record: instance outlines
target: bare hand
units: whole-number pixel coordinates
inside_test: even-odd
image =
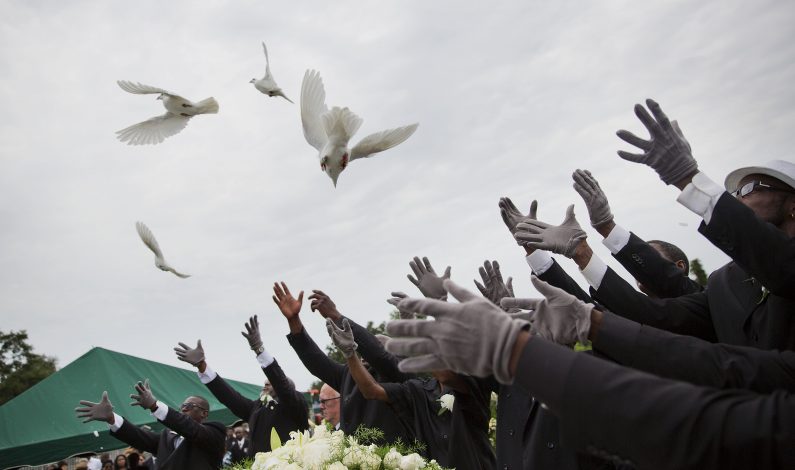
[[[278,283],[274,283],[273,289],[275,294],[272,298],[280,310],[287,320],[291,320],[297,318],[301,309],[304,291],[300,291],[298,299],[294,298],[285,283],[281,281],[281,287]]]

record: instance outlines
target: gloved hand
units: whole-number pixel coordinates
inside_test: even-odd
[[[174,350],[179,360],[186,362],[196,367],[198,367],[201,362],[205,361],[205,354],[200,340],[198,340],[196,348],[191,348],[184,343],[178,343],[180,347],[175,347]]]
[[[596,227],[613,220],[613,215],[610,209],[608,201],[598,182],[588,170],[584,170],[577,169],[573,174],[574,183],[573,187],[580,195],[583,199],[588,210],[592,226]]]
[[[134,401],[129,404],[132,406],[139,406],[148,410],[154,411],[157,401],[153,395],[147,378],[143,383],[139,381],[135,386],[136,394],[131,394],[130,397]]]
[[[400,319],[415,319],[416,317],[415,313],[413,312],[402,310],[399,306],[399,302],[403,299],[408,298],[407,294],[400,292],[391,292],[392,298],[386,300],[388,303],[394,306],[398,309]]]
[[[658,104],[653,100],[647,98],[646,103],[654,118],[650,115],[642,105],[636,104],[634,108],[635,113],[650,133],[650,140],[645,140],[626,130],[619,130],[616,135],[623,140],[643,150],[644,154],[635,154],[624,151],[618,151],[618,155],[626,160],[647,165],[654,169],[665,184],[673,184],[696,172],[698,168],[696,160],[693,158],[690,145],[684,136],[676,121],[670,121]]]
[[[308,297],[311,301],[310,307],[312,311],[317,311],[325,318],[330,318],[335,321],[342,316],[337,309],[335,304],[328,295],[319,290],[313,290],[311,295]]]
[[[508,297],[514,297],[512,282],[512,278],[508,277],[507,284],[503,279],[500,269],[499,263],[495,260],[493,263],[486,260],[483,267],[479,268],[479,272],[484,284],[480,284],[476,279],[474,283],[483,296],[491,301],[496,305],[500,306],[500,299]]]
[[[537,217],[537,200],[532,201],[528,215],[523,215],[514,204],[511,199],[507,197],[502,197],[498,204],[503,221],[512,235],[515,233],[517,225],[528,220],[535,220]]]
[[[272,298],[282,313],[288,321],[298,317],[302,304],[303,296],[304,292],[300,290],[298,299],[294,298],[285,283],[281,281],[281,286],[277,283],[275,283],[273,288],[274,294]]]
[[[346,358],[351,357],[355,352],[358,346],[354,340],[354,336],[348,319],[342,319],[342,328],[338,327],[331,319],[326,319],[326,323],[328,334],[334,343]]]
[[[416,277],[416,279],[409,274],[407,277],[420,291],[425,297],[442,300],[446,300],[447,296],[447,292],[443,288],[442,283],[445,279],[449,279],[451,270],[450,266],[447,267],[442,277],[440,277],[436,274],[427,257],[423,257],[422,263],[418,257],[414,257],[409,264]]]
[[[572,258],[576,248],[580,241],[586,239],[586,234],[576,220],[573,209],[575,205],[570,205],[566,212],[566,216],[561,225],[555,226],[536,220],[520,223],[514,236],[520,243],[525,244],[533,248],[549,251]]]
[[[569,346],[577,341],[587,342],[591,321],[591,312],[594,308],[594,304],[587,304],[559,288],[550,285],[532,275],[532,282],[535,287],[545,298],[539,299],[523,299],[509,298],[503,299],[502,304],[503,308],[514,307],[533,311],[531,322],[534,333],[546,339]]]
[[[493,374],[502,383],[512,383],[513,379],[509,372],[509,362],[513,346],[520,331],[529,326],[529,322],[513,319],[491,302],[448,280],[444,280],[444,288],[461,303],[448,303],[433,299],[406,299],[399,302],[402,308],[435,317],[435,321],[419,320],[395,320],[387,323],[387,333],[393,337],[387,342],[387,350],[395,355],[406,357],[399,364],[400,371],[409,372],[418,372],[449,369],[461,373],[483,377]]]
[[[247,340],[251,349],[257,353],[261,352],[263,345],[259,329],[258,316],[256,315],[249,319],[244,325],[246,332],[240,332]]]
[[[79,404],[83,406],[82,408],[75,408],[78,418],[85,418],[82,423],[86,423],[92,421],[102,421],[112,424],[114,420],[113,406],[109,400],[107,391],[104,391],[100,402],[96,403],[84,400],[80,400]]]

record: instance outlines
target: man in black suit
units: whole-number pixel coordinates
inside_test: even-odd
[[[308,406],[302,394],[296,390],[294,384],[285,374],[276,360],[264,348],[259,330],[258,316],[254,316],[245,324],[246,332],[242,333],[247,339],[267,380],[259,399],[253,400],[245,397],[235,390],[219,375],[207,365],[203,348],[199,339],[196,348],[191,348],[182,342],[174,349],[179,359],[195,366],[200,380],[212,392],[214,396],[239,418],[248,421],[250,445],[245,448],[245,457],[252,457],[258,452],[267,452],[271,450],[270,443],[271,429],[275,429],[283,443],[290,439],[290,431],[302,431],[308,429]]]
[[[154,398],[148,380],[143,383],[138,382],[135,387],[137,394],[132,394],[133,404],[149,410],[158,420],[168,428],[158,434],[137,427],[113,412],[113,407],[109,400],[107,392],[103,392],[102,400],[98,403],[79,401],[83,407],[76,409],[79,418],[85,418],[83,422],[94,421],[103,421],[109,424],[111,435],[135,448],[149,452],[157,458],[157,466],[159,470],[200,469],[219,469],[224,454],[225,426],[218,422],[205,422],[209,412],[209,404],[206,399],[198,396],[188,396],[178,412]]]
[[[244,435],[243,428],[239,426],[235,427],[233,437],[228,442],[228,446],[227,450],[230,452],[231,456],[230,460],[233,465],[246,459],[252,457],[251,448],[251,443],[248,437]]]

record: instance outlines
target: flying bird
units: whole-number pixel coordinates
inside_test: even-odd
[[[131,145],[159,144],[166,138],[170,137],[182,131],[193,116],[201,114],[214,114],[218,112],[219,108],[217,101],[211,97],[196,103],[163,89],[129,81],[121,80],[116,83],[125,91],[135,94],[158,94],[157,100],[163,100],[163,105],[167,110],[165,114],[151,118],[116,132],[118,140]]]
[[[293,103],[283,92],[281,88],[276,83],[271,73],[269,65],[269,60],[267,48],[264,42],[262,44],[266,60],[266,71],[265,76],[261,79],[252,78],[250,82],[254,84],[255,88],[261,92],[271,97],[278,96],[282,97],[291,103]]]
[[[309,144],[319,151],[320,167],[333,181],[335,188],[340,174],[352,160],[364,158],[393,147],[407,140],[417,129],[418,123],[383,131],[369,135],[357,143],[352,149],[348,149],[348,142],[362,124],[363,120],[347,108],[334,107],[329,111],[325,103],[325,91],[319,72],[307,69],[303,79],[300,104],[304,136]]]
[[[151,231],[144,223],[137,221],[136,226],[137,232],[144,243],[155,255],[155,263],[156,267],[163,271],[171,272],[177,276],[184,279],[185,278],[190,277],[190,275],[180,273],[166,263],[158,243]]]

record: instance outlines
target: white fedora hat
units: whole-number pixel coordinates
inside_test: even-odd
[[[736,190],[740,180],[746,176],[754,174],[760,174],[770,176],[783,182],[795,190],[795,163],[782,160],[772,160],[762,165],[745,167],[737,169],[727,175],[724,185],[727,191],[731,192]]]

